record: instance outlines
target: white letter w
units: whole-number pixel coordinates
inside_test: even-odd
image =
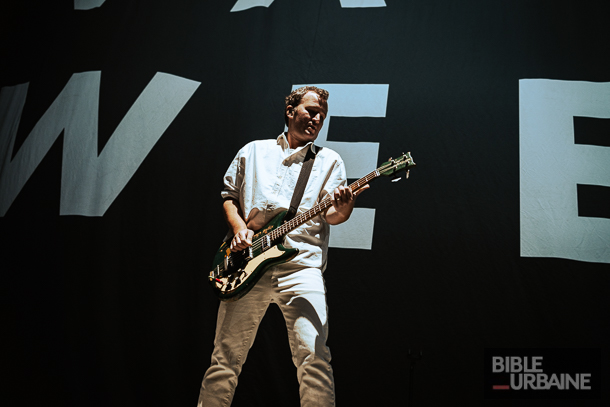
[[[48,109],[34,127],[11,162],[16,135],[27,93],[28,84],[3,88],[0,92],[0,216],[4,216],[27,181],[63,130],[64,134],[61,187],[60,215],[102,216],[125,186],[153,147],[193,94],[200,83],[164,73],[157,73],[132,106],[118,126],[99,155],[97,144],[99,95],[101,72],[95,71],[74,74]]]

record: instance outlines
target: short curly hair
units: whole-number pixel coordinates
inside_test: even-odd
[[[288,125],[288,120],[286,108],[289,106],[295,107],[299,105],[301,101],[305,94],[311,91],[317,94],[322,100],[327,101],[329,96],[329,92],[327,90],[313,86],[304,86],[299,88],[292,91],[289,95],[285,97],[285,107],[284,111],[285,121],[286,125]]]

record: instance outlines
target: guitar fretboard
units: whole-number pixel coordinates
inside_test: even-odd
[[[279,239],[285,235],[324,211],[333,205],[329,196],[327,196],[319,203],[307,211],[297,215],[292,219],[273,230],[268,235],[272,241]],[[374,179],[380,176],[380,172],[385,168],[381,167],[366,175],[366,176],[349,185],[349,187],[354,193]]]

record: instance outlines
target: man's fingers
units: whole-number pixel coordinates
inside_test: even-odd
[[[351,188],[343,186],[337,187],[333,193],[332,200],[338,205],[348,204],[349,202],[354,200],[359,194],[371,187],[368,183],[360,188],[355,192],[351,190]]]
[[[341,186],[336,188],[333,192],[333,200],[341,204],[347,203],[348,201],[352,200],[353,196],[353,194],[350,188],[348,187]]]
[[[237,233],[233,238],[231,242],[230,249],[233,251],[237,251],[245,249],[253,244],[251,240],[253,236],[254,232],[248,229],[249,230],[243,230]]]
[[[355,198],[356,197],[360,194],[366,190],[370,188],[370,184],[366,184],[366,185],[362,187],[354,193]]]

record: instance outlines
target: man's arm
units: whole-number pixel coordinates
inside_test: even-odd
[[[234,199],[226,199],[223,203],[223,211],[227,222],[234,235],[229,248],[234,252],[242,250],[252,245],[252,238],[254,234],[253,230],[248,229],[244,220],[242,212],[238,202]]]
[[[326,216],[326,221],[331,225],[337,225],[348,220],[355,206],[356,197],[365,190],[371,187],[367,184],[355,193],[347,186],[340,186],[335,189],[331,195],[331,200],[332,206],[327,211]]]

